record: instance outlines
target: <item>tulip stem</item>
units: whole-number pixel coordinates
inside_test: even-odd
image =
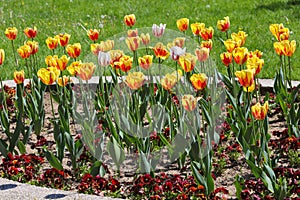
[[[18,61],[15,54],[14,42],[15,41],[11,40],[12,41],[12,45],[13,53],[16,64],[17,68],[19,66],[18,63]]]
[[[292,80],[291,73],[291,61],[290,57],[288,57],[288,61],[289,73],[289,77],[288,81],[290,88],[291,89],[292,89],[292,85],[291,80]]]
[[[3,94],[4,100],[3,98],[4,107],[6,111],[8,110],[6,100],[6,96],[3,86],[3,84],[1,76],[0,77],[1,91]]]

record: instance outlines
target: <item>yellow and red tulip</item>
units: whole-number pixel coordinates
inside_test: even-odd
[[[138,48],[140,43],[140,39],[137,35],[137,37],[127,37],[126,40],[127,47],[132,51],[136,51]]]
[[[120,58],[124,55],[123,51],[119,50],[111,50],[110,52],[109,50],[110,56],[110,63],[112,67],[116,67],[114,65],[115,62],[119,62]]]
[[[203,40],[207,40],[212,39],[214,33],[214,29],[211,27],[207,28],[203,28],[200,33],[201,36]]]
[[[236,77],[238,78],[239,82],[243,87],[248,88],[253,84],[254,80],[254,71],[251,69],[245,69],[247,70],[237,71],[235,73]]]
[[[205,28],[205,24],[203,23],[194,23],[190,25],[191,27],[191,29],[194,35],[196,36],[200,36],[200,34],[203,28],[204,29]]]
[[[22,71],[14,71],[14,82],[17,84],[22,84],[24,82],[25,76],[24,70],[20,70]]]
[[[71,35],[66,33],[62,33],[56,36],[57,40],[58,39],[60,46],[64,47],[68,45]]]
[[[31,48],[30,46],[25,44],[25,45],[22,46],[17,49],[18,54],[24,59],[29,58],[31,54]]]
[[[78,76],[83,80],[87,80],[91,79],[91,78],[94,73],[96,66],[92,63],[82,63],[78,72],[77,75]]]
[[[179,75],[181,74],[177,72],[177,74],[171,73],[173,74],[169,74],[169,73],[164,76],[166,77],[163,77],[160,81],[160,82],[162,86],[165,90],[170,90],[174,87],[181,75]],[[178,76],[178,80],[177,78],[176,76]]]
[[[6,37],[10,40],[15,40],[17,36],[18,32],[17,28],[15,27],[10,27],[6,29],[5,32]]]
[[[87,32],[87,34],[90,40],[95,41],[97,41],[99,37],[99,31],[95,29],[89,29]]]
[[[268,101],[266,101],[263,106],[259,103],[256,104],[251,107],[252,114],[255,119],[258,120],[264,120],[266,118],[269,106],[268,103]]]
[[[75,76],[79,73],[82,63],[81,61],[74,61],[76,62],[72,62],[67,68],[67,71],[71,74],[69,75]]]
[[[197,57],[189,53],[184,53],[186,54],[181,55],[178,60],[178,62],[182,68],[185,72],[189,72],[193,70],[195,66],[197,59]]]
[[[202,47],[206,47],[207,48],[211,51],[213,44],[211,39],[204,41],[202,41],[200,46]]]
[[[123,72],[127,72],[131,69],[133,61],[133,58],[129,56],[125,55],[123,55],[119,60],[118,62],[114,62],[114,67],[123,71]]]
[[[26,45],[30,46],[31,50],[31,55],[33,55],[37,53],[38,51],[38,46],[39,48],[38,43],[39,42],[33,41],[28,41],[27,40]]]
[[[201,73],[197,74],[193,74],[190,78],[190,80],[193,86],[196,90],[202,90],[206,87],[208,78],[204,73]]]
[[[248,36],[244,31],[240,31],[237,33],[232,33],[231,36],[232,39],[237,42],[237,46],[240,47],[244,45],[247,37]]]
[[[260,50],[256,50],[253,52],[254,51],[249,51],[249,58],[254,57],[252,56],[257,56],[258,58],[262,58],[263,52],[259,51]]]
[[[248,57],[248,49],[245,47],[238,47],[234,49],[232,53],[234,60],[238,65],[242,65],[243,64],[247,61]]]
[[[49,85],[53,84],[58,78],[60,73],[60,72],[57,68],[53,67],[49,67],[47,68],[42,68],[38,70],[37,74],[40,79],[44,84]]]
[[[67,76],[64,75],[63,77],[59,77],[57,80],[58,85],[62,87],[67,85],[67,84],[72,82],[71,78]]]
[[[210,49],[206,48],[207,47],[203,47],[201,48],[197,48],[195,51],[195,53],[198,59],[198,61],[202,62],[206,61],[209,57]]]
[[[145,77],[143,73],[141,72],[132,72],[134,73],[129,73],[126,77],[125,82],[130,89],[135,90],[139,89],[144,83],[145,81]]]
[[[164,60],[168,58],[170,54],[167,50],[166,47],[167,46],[162,45],[164,44],[160,42],[156,44],[155,47],[152,48],[156,57],[159,58],[163,59]]]
[[[47,47],[51,50],[55,49],[55,47],[56,49],[58,45],[58,41],[57,37],[48,37],[46,40]]]
[[[232,63],[232,54],[229,52],[222,52],[224,53],[220,54],[220,58],[221,58],[223,64],[227,67],[228,65]]]
[[[24,29],[24,31],[25,35],[29,38],[35,38],[37,33],[37,29],[34,25],[34,28],[32,28],[28,27]]]
[[[5,59],[5,51],[2,49],[0,49],[0,65],[2,65]]]
[[[246,63],[246,65],[247,69],[251,69],[255,70],[255,71],[254,75],[258,75],[256,74],[260,73],[261,70],[264,64],[264,60],[259,58],[256,56],[252,56],[250,59],[249,57]]]
[[[190,95],[183,95],[183,96],[181,100],[183,108],[188,111],[192,111],[196,108],[197,104],[197,98],[196,98],[192,95],[188,94]]]
[[[127,30],[127,37],[137,37],[138,35],[138,29],[131,29]]]
[[[288,40],[289,38],[289,29],[284,27],[282,23],[280,24],[271,24],[269,27],[269,29],[273,36],[275,36],[275,38],[279,41]]]
[[[230,21],[228,16],[223,18],[225,19],[223,20],[218,20],[217,23],[217,27],[220,31],[225,32],[230,28]]]
[[[145,34],[143,33],[140,35],[141,41],[144,45],[148,45],[150,42],[150,37],[149,33]]]
[[[181,48],[183,48],[183,47],[185,43],[186,38],[182,37],[178,37],[174,39],[172,45],[170,46],[177,46]]]
[[[296,41],[294,40],[290,41],[288,40],[284,40],[280,42],[281,44],[281,48],[282,48],[281,50],[283,54],[284,55],[289,57],[293,56],[294,53],[296,49]]]
[[[153,60],[153,55],[144,55],[143,57],[139,57],[138,60],[139,66],[144,69],[147,70],[151,67]]]
[[[136,18],[134,14],[132,14],[124,16],[124,22],[127,26],[131,27],[135,24],[136,20]]]
[[[66,46],[66,50],[68,54],[71,58],[76,58],[80,55],[81,51],[81,44],[79,43],[75,43],[73,44],[69,44]]]
[[[232,39],[226,39],[228,40],[224,41],[224,43],[226,50],[230,53],[232,53],[233,50],[238,47],[238,46],[237,42]]]
[[[189,25],[189,19],[187,18],[180,18],[182,19],[178,19],[176,23],[179,30],[183,32],[187,30]]]

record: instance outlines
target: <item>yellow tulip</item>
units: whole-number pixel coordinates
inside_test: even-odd
[[[64,47],[68,45],[71,35],[66,33],[62,33],[56,36],[57,40],[58,39],[60,46]]]
[[[20,56],[24,59],[29,58],[31,54],[31,48],[30,46],[25,44],[26,45],[24,45],[20,47],[19,47],[17,51]]]
[[[269,106],[268,103],[268,101],[266,101],[262,107],[260,103],[258,103],[251,107],[252,114],[255,119],[258,120],[264,120],[267,114]]]
[[[179,30],[183,32],[187,30],[189,25],[189,19],[187,18],[180,18],[182,19],[178,19],[176,23]]]
[[[195,66],[197,59],[197,57],[189,53],[186,53],[180,56],[178,61],[180,65],[185,72],[189,72],[193,70]]]
[[[238,78],[239,82],[241,85],[242,86],[247,88],[251,86],[253,84],[254,80],[254,71],[251,69],[245,69],[247,70],[237,71],[235,73],[236,77]]]
[[[254,75],[258,75],[256,74],[260,73],[261,70],[264,64],[264,60],[257,57],[258,56],[254,56],[250,58],[247,61],[246,65],[247,69],[254,69],[255,71]]]
[[[90,40],[94,41],[98,40],[99,36],[99,31],[95,29],[89,29],[87,32],[87,34]]]
[[[37,31],[37,29],[34,25],[34,28],[30,28],[28,27],[24,29],[25,36],[26,35],[28,38],[32,38],[36,37]]]
[[[69,75],[76,76],[79,72],[82,64],[81,61],[74,61],[76,62],[72,62],[70,65],[70,66],[67,67],[67,71],[71,74]]]
[[[57,80],[58,85],[62,87],[67,85],[68,83],[72,82],[71,78],[67,76],[64,75],[63,77],[59,77]]]
[[[248,57],[248,49],[244,47],[238,47],[234,49],[232,53],[234,60],[238,65],[242,65],[243,64],[247,61]]]
[[[40,79],[44,84],[49,85],[53,84],[56,81],[59,76],[60,71],[58,70],[54,67],[49,67],[47,68],[42,68],[38,70],[37,74]]]
[[[144,69],[147,70],[151,67],[153,60],[153,55],[144,55],[143,57],[139,57],[138,60],[139,66]]]
[[[143,85],[145,81],[145,77],[143,73],[141,72],[132,72],[134,73],[129,73],[126,77],[125,82],[129,88],[133,89],[131,90],[136,90],[138,89]]]
[[[200,34],[203,28],[204,29],[205,28],[205,24],[203,23],[195,23],[191,24],[191,29],[192,31],[195,36],[200,36]]]
[[[24,70],[20,70],[22,71],[14,71],[14,82],[17,84],[22,84],[24,82],[25,76]]]

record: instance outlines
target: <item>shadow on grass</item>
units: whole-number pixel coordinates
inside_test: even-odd
[[[290,9],[294,6],[300,6],[300,0],[290,0],[287,2],[275,2],[268,4],[263,4],[263,3],[258,6],[257,5],[257,9],[267,9],[272,11],[276,11],[280,9],[282,10],[283,9]]]

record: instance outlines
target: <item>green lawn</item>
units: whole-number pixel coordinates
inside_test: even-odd
[[[100,25],[104,25],[101,29],[101,41],[126,30],[123,21],[124,15],[134,13],[137,19],[135,28],[147,27],[151,27],[153,23],[167,23],[167,28],[177,30],[176,24],[176,20],[183,17],[190,18],[190,24],[196,22],[202,22],[209,26],[214,27],[215,31],[213,42],[213,49],[211,55],[220,71],[225,72],[225,68],[221,63],[219,59],[219,54],[226,50],[219,39],[220,37],[225,39],[225,35],[216,29],[216,22],[226,16],[230,17],[231,25],[230,32],[237,32],[241,30],[245,31],[248,35],[245,46],[250,50],[260,49],[264,54],[265,65],[259,77],[268,78],[273,78],[276,71],[279,67],[279,58],[275,53],[273,49],[274,38],[269,31],[269,25],[273,23],[282,23],[292,31],[290,38],[300,42],[300,25],[299,21],[300,15],[300,1],[268,0],[262,0],[258,1],[246,0],[242,1],[236,0],[221,0],[207,1],[203,0],[175,1],[171,0],[161,1],[141,0],[137,1],[131,0],[127,1],[107,0],[61,0],[57,1],[33,0],[1,0],[0,5],[0,30],[4,33],[0,35],[0,48],[4,49],[6,54],[5,61],[0,70],[0,75],[3,79],[12,78],[12,73],[16,67],[14,63],[12,52],[11,42],[6,39],[4,32],[7,27],[15,26],[19,30],[19,34],[15,42],[15,47],[18,48],[27,39],[23,33],[24,28],[31,27],[35,25],[38,29],[38,34],[36,40],[40,45],[38,56],[40,60],[40,67],[44,66],[44,58],[51,53],[47,48],[45,44],[45,39],[49,36],[53,36],[59,33],[66,32],[71,34],[71,38],[70,43],[80,42],[82,46],[82,53],[79,59],[85,58],[87,54],[90,54],[90,42],[87,37],[84,28],[88,29],[92,28],[100,29]],[[293,75],[293,79],[300,79],[300,51],[298,49],[292,59]],[[21,67],[26,64],[17,54]],[[191,35],[190,29],[187,34]],[[62,54],[62,52],[57,52],[57,54]]]

